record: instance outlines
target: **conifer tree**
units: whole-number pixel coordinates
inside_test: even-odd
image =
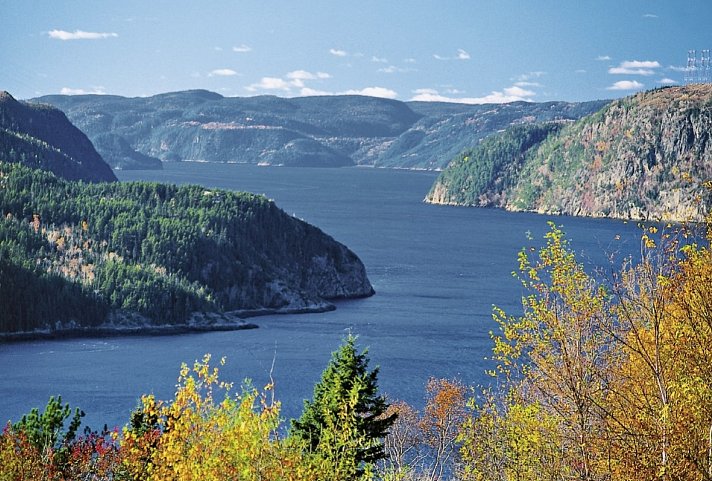
[[[335,469],[350,477],[359,477],[369,465],[385,457],[383,442],[389,428],[395,420],[396,415],[383,416],[389,406],[384,397],[378,394],[377,378],[379,367],[369,371],[367,351],[357,353],[355,346],[356,337],[349,335],[339,349],[335,351],[319,382],[315,385],[313,399],[305,401],[304,410],[300,418],[292,421],[291,436],[302,444],[305,450],[320,457]]]

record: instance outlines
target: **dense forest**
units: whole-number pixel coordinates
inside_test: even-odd
[[[34,409],[0,433],[0,479],[200,480],[439,481],[447,479],[473,481],[525,481],[556,480],[604,481],[657,480],[703,481],[712,478],[712,351],[712,251],[706,238],[695,244],[688,228],[646,228],[641,237],[641,257],[603,278],[586,272],[562,230],[552,224],[542,247],[521,250],[518,275],[524,289],[523,314],[512,316],[495,307],[494,316],[499,328],[491,334],[494,382],[487,388],[464,386],[456,380],[431,379],[426,386],[422,411],[398,400],[387,400],[378,393],[377,369],[369,370],[367,353],[358,351],[351,335],[333,355],[302,414],[287,427],[282,422],[272,382],[260,390],[247,384],[236,394],[219,376],[219,368],[210,364],[210,356],[181,367],[175,398],[166,402],[146,394],[122,429],[78,432],[82,414],[53,397],[43,412]]]
[[[426,199],[440,203],[471,206],[502,206],[506,199],[503,193],[517,183],[519,173],[528,153],[550,135],[560,131],[562,124],[553,122],[542,124],[524,124],[511,127],[505,131],[488,137],[475,147],[467,149],[455,157],[446,170],[441,173]]]
[[[10,163],[0,163],[0,271],[0,298],[4,307],[0,317],[0,332],[48,329],[74,322],[81,326],[96,326],[111,316],[113,321],[127,318],[116,313],[137,313],[142,322],[157,324],[187,323],[192,313],[238,310],[324,307],[328,298],[368,296],[373,292],[361,263],[353,253],[316,228],[289,216],[264,197],[250,194],[211,190],[196,186],[177,186],[152,183],[107,183],[89,184],[58,179],[54,174]]]

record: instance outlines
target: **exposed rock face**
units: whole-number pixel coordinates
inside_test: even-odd
[[[115,181],[116,177],[94,148],[88,138],[66,118],[60,110],[46,105],[33,104],[17,101],[8,92],[0,91],[0,144],[1,160],[22,163],[30,167],[48,170],[59,176],[70,180],[101,181]]]
[[[665,88],[642,93],[613,102],[599,112],[574,123],[524,152],[525,159],[514,183],[501,189],[490,189],[476,194],[493,201],[482,204],[517,210],[584,216],[658,220],[702,221],[709,212],[710,190],[703,185],[712,178],[712,84]],[[428,201],[458,203],[458,197],[445,185],[435,185]]]

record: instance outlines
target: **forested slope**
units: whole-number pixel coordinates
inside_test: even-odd
[[[498,139],[483,143],[453,163],[436,182],[427,198],[428,202],[502,207],[509,209],[584,216],[658,220],[703,221],[709,212],[710,192],[706,185],[712,177],[712,84],[704,84],[660,89],[641,93],[615,101],[597,112],[533,142],[512,143],[512,150],[505,155],[493,146],[510,142],[523,132],[515,127],[501,134]],[[508,178],[507,182],[481,184],[471,181],[488,165],[497,165],[495,177]]]
[[[130,317],[152,324],[190,323],[192,313],[271,309],[311,310],[331,308],[326,299],[367,296],[373,293],[363,265],[353,253],[316,228],[289,216],[263,196],[205,189],[197,186],[178,186],[150,183],[109,183],[89,184],[58,179],[53,174],[6,162],[0,164],[0,289],[0,331],[23,331],[73,322],[82,326],[98,325],[108,320],[123,321]]]

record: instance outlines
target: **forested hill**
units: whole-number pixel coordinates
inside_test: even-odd
[[[117,180],[111,169],[102,159],[86,136],[79,129],[72,125],[61,111],[50,106],[16,101],[8,92],[0,91],[0,149],[6,162],[17,162],[32,167],[50,171],[61,177],[73,180],[100,181],[112,181]]]
[[[362,96],[326,96],[282,98],[272,96],[242,97],[225,97],[203,89],[162,94],[143,98],[94,95],[63,96],[59,95],[41,97],[33,101],[51,104],[63,110],[72,121],[88,135],[106,161],[115,168],[143,168],[160,167],[159,159],[165,161],[195,160],[273,165],[334,167],[356,165],[399,168],[442,169],[464,147],[474,145],[478,140],[513,124],[562,119],[577,119],[602,107],[606,101],[575,103],[560,102],[471,105],[448,103],[409,102]]]
[[[526,128],[514,127],[460,155],[437,180],[426,198],[427,202],[458,205],[491,206],[546,213],[630,219],[702,221],[710,210],[710,188],[705,185],[712,177],[712,84],[671,87],[641,93],[615,101],[594,114],[564,126],[548,125]]]
[[[152,325],[171,324],[185,325],[200,319],[202,314],[239,310],[322,310],[332,308],[327,299],[369,296],[373,291],[360,260],[351,251],[311,225],[287,215],[263,196],[207,189],[196,186],[178,186],[150,183],[105,183],[91,184],[63,180],[50,173],[0,161],[0,333],[54,328],[59,325],[95,326],[109,322],[124,323],[131,319]]]

